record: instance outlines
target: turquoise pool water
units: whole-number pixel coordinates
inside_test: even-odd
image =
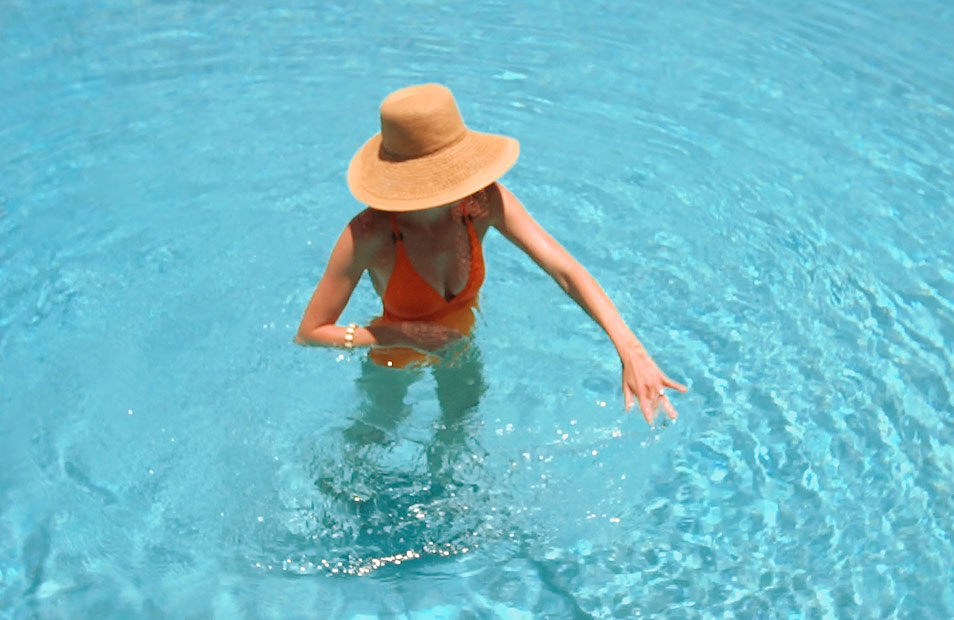
[[[742,1],[730,3],[430,3],[260,3],[256,8],[212,2],[3,3],[0,19],[0,618],[949,618],[954,616],[954,258],[954,5],[940,0],[799,3]],[[594,273],[666,371],[690,385],[678,423],[653,430],[621,410],[617,360],[609,343],[537,268],[495,234],[486,241],[488,269],[474,354],[460,383],[479,394],[477,406],[446,405],[427,372],[410,383],[402,407],[380,408],[374,396],[395,374],[368,384],[360,358],[292,346],[294,328],[340,229],[357,209],[343,182],[347,160],[376,127],[378,101],[393,88],[431,79],[451,85],[472,128],[518,136],[523,156],[505,181],[538,219]],[[367,321],[380,309],[368,282],[361,283],[345,319]]]

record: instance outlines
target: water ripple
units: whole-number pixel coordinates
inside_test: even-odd
[[[948,50],[954,10],[939,0],[900,4],[828,0],[817,3],[555,6],[495,2],[379,6],[368,12],[341,3],[240,6],[176,3],[43,9],[8,1],[0,11],[0,174],[0,370],[8,450],[0,490],[0,602],[21,616],[111,608],[125,616],[300,614],[327,607],[337,617],[417,613],[557,617],[950,616],[954,461],[954,273],[950,221],[954,211],[954,65]],[[521,138],[521,163],[505,179],[542,223],[594,273],[666,370],[691,384],[678,424],[650,431],[618,413],[617,362],[601,333],[527,260],[491,237],[479,342],[487,354],[488,390],[462,455],[471,462],[450,474],[426,463],[436,404],[426,382],[411,394],[416,413],[383,443],[348,449],[340,423],[349,414],[356,362],[290,349],[288,340],[320,265],[353,206],[341,181],[349,155],[376,129],[375,106],[389,89],[426,79],[450,83],[471,126]],[[358,289],[353,315],[377,311],[368,289]]]

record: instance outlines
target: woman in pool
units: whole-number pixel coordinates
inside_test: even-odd
[[[687,391],[683,385],[667,377],[657,366],[593,277],[528,214],[522,203],[497,180],[517,161],[519,149],[516,139],[467,130],[450,91],[435,83],[407,87],[390,94],[380,106],[381,131],[360,148],[348,168],[348,186],[355,198],[369,206],[350,222],[336,243],[324,272],[303,315],[295,340],[301,345],[372,348],[370,359],[378,365],[396,367],[440,363],[440,358],[466,336],[473,324],[478,292],[485,276],[481,240],[492,226],[540,265],[606,332],[621,358],[623,400],[628,411],[637,398],[646,421],[652,425],[657,409],[662,407],[672,419],[677,415],[664,390]],[[383,315],[367,326],[335,325],[365,270],[383,301]]]

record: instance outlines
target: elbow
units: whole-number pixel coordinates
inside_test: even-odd
[[[313,335],[314,329],[309,329],[305,327],[304,323],[300,324],[296,333],[293,339],[293,343],[303,346],[315,346]]]
[[[303,321],[299,326],[293,340],[297,344],[304,346],[329,346],[331,335],[327,332],[327,328],[333,328],[334,324],[307,324]]]
[[[591,276],[577,262],[569,265],[566,265],[556,271],[554,277],[557,282],[566,293],[569,296],[575,300],[580,301],[591,287],[593,281]]]
[[[564,261],[555,260],[547,264],[543,264],[544,269],[565,293],[572,295],[574,291],[579,288],[581,278],[579,269],[574,268],[576,267],[572,260]]]
[[[564,271],[558,271],[553,274],[553,278],[563,291],[567,294],[573,296],[577,287],[576,287],[571,274]]]

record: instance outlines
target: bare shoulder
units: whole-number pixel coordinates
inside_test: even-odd
[[[356,245],[375,245],[388,236],[390,230],[390,225],[386,213],[370,208],[366,208],[355,216],[348,225]]]
[[[473,215],[475,219],[481,219],[486,220],[488,225],[493,225],[498,222],[503,211],[504,192],[509,193],[503,186],[496,182],[481,190],[474,195],[473,206]]]
[[[498,228],[504,225],[506,213],[516,210],[522,210],[523,207],[519,200],[501,183],[496,182],[481,191],[490,224]]]
[[[355,216],[348,225],[354,244],[355,254],[362,259],[362,263],[367,265],[375,262],[381,253],[386,241],[390,239],[391,231],[390,223],[386,213],[375,209],[366,208]]]

